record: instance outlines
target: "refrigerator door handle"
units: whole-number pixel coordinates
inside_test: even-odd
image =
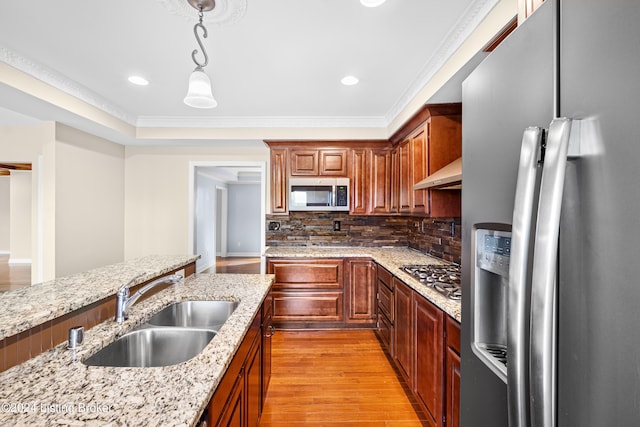
[[[528,423],[528,377],[527,352],[528,344],[526,340],[527,334],[526,328],[528,324],[526,307],[529,252],[532,226],[534,219],[534,206],[537,174],[538,154],[540,152],[543,138],[543,130],[538,127],[529,127],[524,132],[522,142],[516,187],[512,225],[511,252],[509,264],[507,343],[508,356],[507,371],[508,406],[509,427],[526,427]]]
[[[549,128],[539,196],[532,276],[530,327],[530,368],[529,372],[531,412],[531,425],[538,427],[554,427],[556,420],[556,334],[557,312],[556,308],[557,280],[557,262],[559,227],[571,124],[571,119],[561,118],[553,120]]]

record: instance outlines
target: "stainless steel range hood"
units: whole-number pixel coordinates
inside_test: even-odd
[[[460,157],[437,171],[418,183],[414,185],[413,189],[415,190],[428,188],[441,189],[443,190],[448,189],[461,189],[462,183],[462,158]]]

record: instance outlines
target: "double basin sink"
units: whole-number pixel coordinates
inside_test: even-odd
[[[237,307],[238,302],[230,301],[184,301],[172,304],[157,312],[143,325],[127,333],[102,349],[83,362],[87,365],[94,366],[127,367],[159,367],[173,365],[189,360],[199,354],[208,344]]]

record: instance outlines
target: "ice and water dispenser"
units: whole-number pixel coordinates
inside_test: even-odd
[[[472,319],[472,348],[475,354],[497,375],[506,383],[507,375],[507,334],[508,314],[507,309],[509,274],[509,264],[511,252],[511,226],[503,224],[476,224],[472,233],[475,265],[471,270],[471,293],[473,314]]]

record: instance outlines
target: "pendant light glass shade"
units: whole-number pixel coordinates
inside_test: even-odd
[[[210,79],[206,74],[201,67],[198,66],[191,74],[189,80],[188,92],[184,99],[184,103],[189,106],[196,108],[213,108],[217,106],[217,101],[213,98]]]

